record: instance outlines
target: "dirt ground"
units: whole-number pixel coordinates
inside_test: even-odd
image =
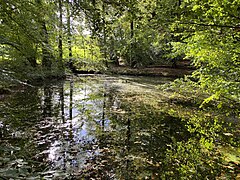
[[[173,68],[165,66],[148,67],[144,68],[131,68],[123,66],[119,66],[117,67],[112,67],[110,68],[110,72],[114,74],[131,75],[138,75],[151,76],[155,76],[174,77],[183,77],[184,75],[188,75],[192,73],[193,71],[193,69],[185,67]]]

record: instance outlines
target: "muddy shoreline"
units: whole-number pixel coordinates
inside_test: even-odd
[[[150,76],[169,77],[176,77],[174,78],[182,77],[185,75],[189,75],[194,71],[193,68],[185,67],[173,68],[166,66],[147,67],[145,68],[132,68],[121,66],[117,66],[119,67],[110,67],[108,71],[106,71],[112,74],[125,75],[145,76]]]

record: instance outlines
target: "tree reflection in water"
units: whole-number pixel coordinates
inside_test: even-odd
[[[152,85],[148,87],[146,82],[140,86],[135,82],[110,77],[96,78],[83,77],[76,80],[72,79],[66,82],[52,83],[38,87],[25,89],[21,92],[16,93],[1,103],[1,127],[1,147],[0,151],[3,163],[1,165],[1,176],[7,177],[8,169],[14,170],[16,177],[22,173],[26,177],[32,177],[86,179],[173,179],[181,177],[189,179],[214,178],[221,175],[221,159],[214,147],[204,148],[202,144],[210,143],[210,138],[221,137],[216,133],[220,130],[210,121],[204,125],[198,126],[198,130],[190,131],[189,127],[193,128],[196,124],[173,114],[166,104],[158,105],[157,98],[146,101],[146,97],[150,96],[150,92],[155,93]],[[203,128],[212,128],[211,132]],[[21,170],[26,170],[25,175]]]

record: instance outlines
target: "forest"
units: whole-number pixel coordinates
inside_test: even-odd
[[[240,0],[0,0],[0,149],[0,179],[220,179],[240,179]]]

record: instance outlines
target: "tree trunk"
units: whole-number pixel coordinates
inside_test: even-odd
[[[68,42],[69,58],[69,67],[70,69],[74,69],[73,65],[72,52],[72,43],[71,38],[72,40],[71,28],[71,24],[70,9],[70,1],[67,1],[68,5],[67,3],[67,26],[68,38]]]
[[[103,44],[104,52],[104,58],[106,67],[108,67],[107,55],[106,42],[106,29],[105,14],[105,6],[104,1],[102,6],[103,14],[103,33],[104,43],[103,41],[104,45]]]
[[[133,59],[132,55],[133,51],[133,45],[134,31],[134,25],[133,18],[130,23],[130,31],[131,35],[130,39],[131,37],[130,48],[130,63],[129,63],[132,68],[133,66]]]
[[[36,67],[37,67],[36,57],[27,57],[27,59],[31,66],[35,68]]]
[[[51,70],[52,62],[51,63],[52,56],[50,51],[50,47],[48,39],[48,34],[46,26],[46,24],[43,20],[42,25],[43,40],[42,45],[42,63],[43,67],[47,69],[47,70]]]
[[[60,0],[58,1],[59,5],[59,31],[58,44],[59,60],[59,64],[61,69],[63,70],[64,69],[63,60],[63,50],[62,35],[63,23],[63,19],[62,0]]]
[[[50,47],[48,33],[46,25],[44,18],[45,17],[41,18],[39,22],[41,26],[42,42],[41,41],[42,45],[42,66],[47,70],[51,70],[52,62],[53,55],[52,57],[50,50],[51,49]],[[40,0],[36,0],[36,2],[41,8],[42,4],[42,1]]]

